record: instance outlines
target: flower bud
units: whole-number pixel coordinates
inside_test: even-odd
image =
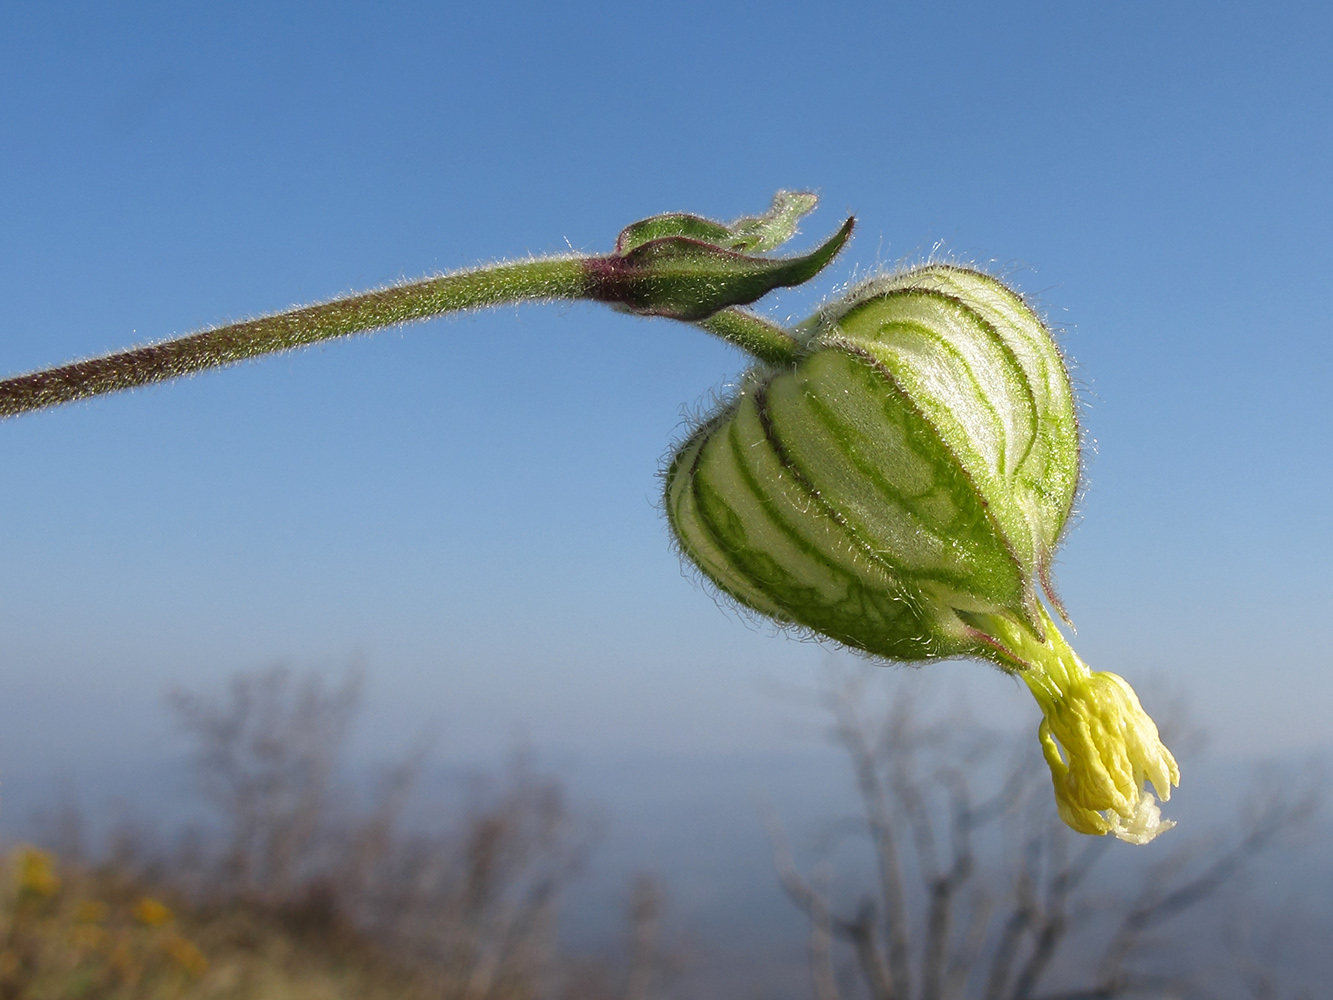
[[[1135,778],[1140,791],[1145,768],[1131,763],[1114,795],[1088,793],[1097,776],[1088,756],[1154,758],[1148,770],[1164,799],[1177,776],[1152,724],[1129,689],[1121,715],[1130,728],[1109,726],[1087,739],[1065,710],[1090,691],[1111,691],[1068,650],[1041,602],[1040,590],[1062,612],[1049,580],[1053,555],[1072,508],[1079,477],[1079,435],[1069,377],[1049,330],[1019,296],[993,277],[953,266],[930,265],[866,283],[801,326],[805,347],[792,364],[759,366],[748,373],[736,395],[680,446],[665,475],[668,519],[683,551],[719,589],[750,609],[877,656],[910,662],[966,655],[987,658],[1029,682],[1059,672],[1059,692],[1043,701],[1043,742],[1057,741],[1072,758],[1059,774],[1048,753],[1063,818],[1082,832],[1118,832],[1136,822],[1133,837],[1154,826],[1147,819],[1132,820],[1140,798],[1126,790]],[[1141,719],[1152,729],[1134,748],[1112,746]],[[1075,822],[1065,803],[1116,818]],[[1064,665],[1063,650],[1082,671]]]
[[[584,260],[590,297],[634,313],[696,322],[730,306],[750,304],[776,288],[798,285],[810,279],[831,262],[849,238],[855,222],[850,217],[836,233],[809,254],[787,258],[760,257],[746,251],[768,251],[794,236],[799,219],[813,209],[817,200],[813,194],[778,191],[769,212],[726,224],[683,213],[662,214],[637,222],[623,230],[611,255]]]

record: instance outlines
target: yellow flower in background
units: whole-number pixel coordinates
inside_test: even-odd
[[[53,856],[48,852],[25,845],[18,850],[16,860],[19,890],[40,897],[52,897],[59,893],[61,885]]]
[[[135,904],[132,911],[135,920],[148,927],[161,927],[174,920],[174,914],[166,905],[149,897],[142,897]]]
[[[105,921],[109,912],[107,904],[98,900],[89,899],[81,902],[75,907],[73,918],[78,924],[97,924]]]
[[[207,958],[200,949],[187,939],[178,935],[172,935],[163,943],[163,949],[175,965],[183,971],[194,977],[202,976],[209,969],[209,963]]]

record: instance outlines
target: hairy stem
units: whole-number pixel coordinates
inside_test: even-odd
[[[336,338],[468,310],[529,301],[578,300],[615,301],[599,281],[599,266],[611,258],[583,258],[570,256],[493,265],[425,279],[232,324],[0,381],[0,419],[99,395],[130,389]],[[781,326],[747,311],[729,307],[695,323],[769,365],[790,365],[798,359],[804,346]]]
[[[744,310],[731,308],[720,311],[705,319],[697,321],[696,325],[746,351],[759,360],[778,366],[792,365],[799,358],[804,348],[791,332],[764,318]]]
[[[425,279],[222,327],[0,381],[0,418],[179,377],[334,338],[466,310],[519,302],[588,298],[590,285],[584,261],[576,256],[499,264]]]

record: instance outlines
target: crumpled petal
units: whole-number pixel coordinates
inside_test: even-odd
[[[1114,673],[1088,671],[1079,660],[1082,671],[1068,671],[1060,684],[1037,684],[1023,672],[1045,715],[1038,731],[1043,753],[1050,768],[1060,817],[1076,831],[1092,834],[1111,834],[1130,843],[1145,844],[1175,824],[1161,818],[1156,796],[1144,786],[1150,783],[1162,801],[1169,800],[1171,787],[1179,784],[1179,768],[1130,685]]]

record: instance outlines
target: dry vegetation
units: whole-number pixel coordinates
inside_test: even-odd
[[[360,699],[355,677],[331,688],[319,678],[275,670],[237,676],[221,700],[177,692],[171,703],[194,746],[198,787],[212,806],[216,822],[163,849],[140,835],[119,836],[103,861],[83,863],[77,838],[69,837],[59,855],[23,845],[7,852],[0,910],[0,1000],[63,998],[250,998],[254,1000],[321,1000],[346,997],[451,1000],[651,1000],[658,961],[654,939],[661,895],[647,879],[634,886],[626,960],[615,965],[568,958],[559,951],[556,920],[561,891],[577,871],[591,842],[587,826],[571,813],[559,784],[518,759],[500,778],[478,779],[452,819],[425,832],[402,822],[424,760],[418,753],[384,774],[368,806],[358,810],[340,777],[340,757]]]
[[[0,855],[0,1000],[336,1000],[666,1000],[673,964],[659,942],[663,890],[647,878],[632,887],[621,956],[603,962],[562,953],[557,928],[559,902],[595,839],[557,783],[519,756],[501,774],[477,778],[439,822],[407,821],[425,756],[419,751],[386,771],[367,795],[353,793],[340,761],[359,703],[359,684],[273,670],[237,676],[220,698],[177,692],[170,702],[195,751],[196,786],[211,808],[212,823],[164,845],[140,833],[118,834],[103,852],[86,852],[70,823],[47,850],[21,844]],[[1184,917],[1206,909],[1256,855],[1276,844],[1314,810],[1314,795],[1261,795],[1228,835],[1205,846],[1183,837],[1150,853],[1116,851],[1116,842],[1074,836],[1053,818],[1042,769],[1012,755],[1005,741],[959,714],[934,714],[900,684],[881,707],[858,675],[829,695],[834,737],[848,754],[861,796],[862,815],[836,825],[814,853],[826,860],[801,870],[775,824],[781,885],[809,919],[810,987],[816,1000],[1105,1000],[1119,997],[1314,996],[1280,990],[1284,972],[1229,943],[1228,968],[1193,969],[1171,942]],[[1209,975],[1249,984],[1228,994],[1209,990]]]
[[[1111,838],[1074,836],[1053,814],[1044,769],[1034,765],[1027,733],[1016,745],[958,709],[939,712],[919,702],[909,684],[897,685],[889,702],[876,710],[866,673],[844,677],[827,695],[834,741],[846,752],[861,800],[862,815],[837,827],[817,852],[825,857],[806,874],[796,865],[781,827],[772,827],[780,880],[789,897],[807,917],[813,993],[817,1000],[1109,1000],[1126,997],[1193,998],[1233,996],[1313,998],[1313,992],[1281,993],[1282,972],[1232,944],[1220,964],[1204,970],[1188,956],[1203,949],[1188,923],[1206,910],[1216,925],[1219,907],[1244,908],[1222,894],[1251,863],[1308,823],[1320,803],[1315,783],[1298,788],[1275,782],[1253,794],[1233,830],[1206,839],[1182,830],[1148,849],[1128,848]],[[863,844],[862,869],[873,873],[838,888],[833,859]],[[1189,749],[1198,734],[1176,733],[1171,742]]]
[[[2,915],[6,947],[0,954],[0,997],[39,1000],[67,998],[288,998],[300,1000],[346,996],[427,996],[406,973],[358,936],[323,927],[318,933],[300,917],[242,904],[196,905],[179,902],[110,865],[89,871],[74,865],[61,866],[51,854],[25,845],[8,853]]]

